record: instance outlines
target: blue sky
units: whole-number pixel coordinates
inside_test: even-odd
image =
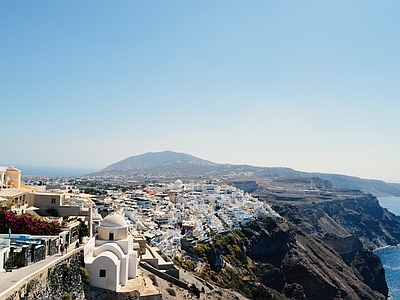
[[[400,182],[399,97],[400,93],[400,22],[398,17],[399,1],[59,1],[2,1],[0,5],[0,90],[3,137],[0,149],[0,164],[96,168],[100,169],[132,155],[167,150],[191,154],[214,162],[289,167],[299,170],[344,174]]]

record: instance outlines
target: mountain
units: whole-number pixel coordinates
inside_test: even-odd
[[[360,190],[366,193],[372,194],[377,197],[390,196],[400,196],[400,184],[389,183],[379,180],[364,179],[352,176],[333,174],[298,171],[290,168],[278,167],[261,167],[246,165],[220,164],[199,158],[192,155],[170,151],[165,151],[161,152],[151,152],[127,158],[108,166],[96,174],[99,175],[125,175],[141,180],[168,178],[171,179],[179,178],[184,179],[223,179],[227,181],[231,181],[240,180],[247,181],[251,180],[256,182],[265,178],[280,178],[281,180],[288,179],[288,183],[297,181],[301,182],[306,178],[319,178],[329,181],[336,189],[349,189]]]
[[[215,163],[205,160],[196,157],[188,154],[183,153],[179,153],[171,151],[165,151],[161,152],[150,152],[136,156],[132,156],[115,163],[108,166],[101,171],[114,171],[146,169],[162,166],[166,166],[170,164],[183,163],[187,164],[202,165],[208,166],[215,165]]]

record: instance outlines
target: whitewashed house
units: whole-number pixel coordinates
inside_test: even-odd
[[[139,245],[134,243],[132,237],[128,231],[128,226],[124,218],[117,213],[113,213],[104,218],[98,229],[98,236],[90,240],[84,248],[85,258],[85,266],[89,273],[89,285],[106,289],[116,291],[121,287],[126,285],[128,280],[136,278],[137,274],[138,258],[138,253],[134,249],[139,249]]]

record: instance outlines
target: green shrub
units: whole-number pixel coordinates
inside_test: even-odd
[[[179,266],[180,267],[185,270],[192,271],[196,268],[197,263],[191,260],[186,260],[178,256],[175,256],[173,260],[175,265]]]
[[[245,239],[246,237],[242,231],[240,230],[234,230],[234,233],[241,239]]]
[[[24,267],[26,264],[26,260],[22,252],[11,252],[13,253],[9,253],[8,259],[6,265],[7,263],[7,267],[14,268],[14,267],[19,268]]]
[[[251,292],[250,290],[243,280],[241,275],[235,270],[230,268],[227,268],[227,272],[229,273],[230,277],[229,284],[228,284],[230,288],[231,288],[242,293],[243,295],[247,296],[251,296]]]
[[[28,293],[33,290],[34,285],[33,281],[31,281],[26,285],[26,289],[27,293]]]
[[[71,266],[67,264],[66,266],[65,264],[64,270],[67,274],[68,273],[72,270]]]
[[[72,300],[72,298],[70,294],[65,292],[62,297],[61,299],[64,300]]]
[[[52,282],[50,286],[52,290],[56,290],[59,289],[60,285],[58,282]]]
[[[234,254],[236,259],[239,260],[242,265],[247,265],[248,263],[247,257],[246,254],[244,254],[239,248],[239,251],[235,251]]]
[[[83,267],[81,269],[81,274],[82,278],[86,280],[89,279],[89,273],[87,269]]]
[[[197,244],[197,247],[196,245],[195,249],[199,256],[203,258],[204,260],[207,256],[207,252],[209,251],[209,246],[205,244]]]

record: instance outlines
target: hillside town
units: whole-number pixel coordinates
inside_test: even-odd
[[[21,267],[30,265],[71,248],[83,248],[86,267],[89,273],[89,282],[92,286],[117,292],[123,290],[131,289],[147,296],[161,297],[160,292],[155,287],[151,289],[139,279],[141,267],[176,284],[182,283],[180,272],[174,265],[173,259],[180,256],[182,241],[193,245],[210,243],[214,234],[237,229],[253,220],[266,218],[282,219],[268,204],[237,188],[217,181],[209,181],[185,182],[179,179],[172,182],[137,182],[118,176],[43,177],[37,176],[22,176],[21,171],[13,166],[4,167],[0,168],[0,204],[3,210],[7,210],[18,216],[28,214],[38,219],[59,224],[60,232],[56,235],[14,233],[12,227],[0,235],[0,272],[10,272],[18,266],[10,259],[20,253],[24,258]],[[213,290],[208,285],[207,290]]]

